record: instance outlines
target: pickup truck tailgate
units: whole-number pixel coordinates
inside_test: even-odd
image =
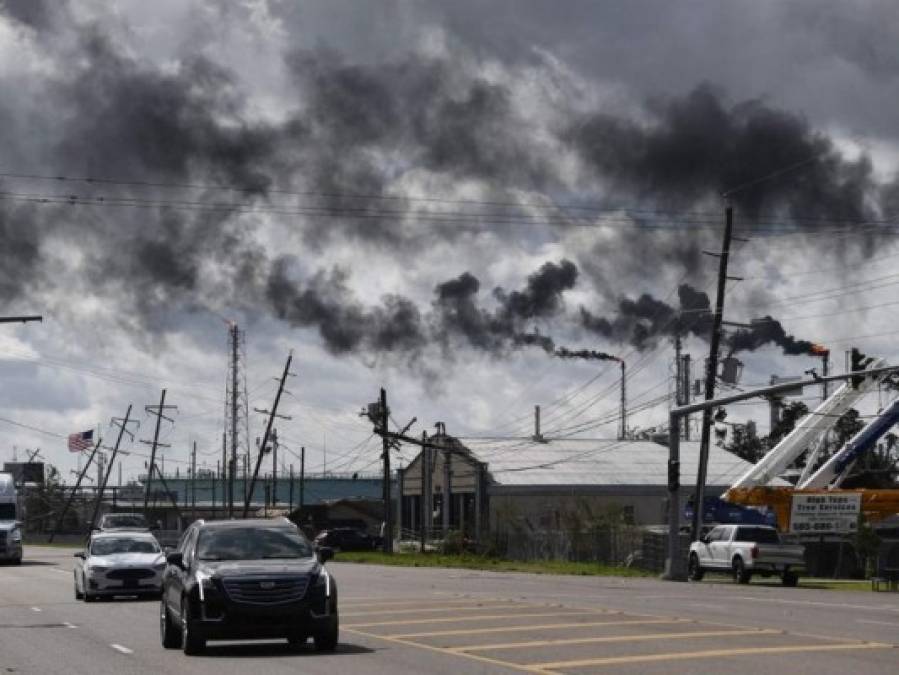
[[[792,565],[790,566],[804,565],[804,547],[797,545],[788,545],[758,544],[759,553],[754,562],[758,564]]]

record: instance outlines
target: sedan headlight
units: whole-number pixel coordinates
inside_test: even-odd
[[[110,567],[105,566],[101,566],[89,566],[88,573],[92,575],[97,574],[102,574],[109,571]]]
[[[13,543],[21,543],[22,539],[22,535],[21,530],[17,529],[13,529],[11,533],[10,538]]]

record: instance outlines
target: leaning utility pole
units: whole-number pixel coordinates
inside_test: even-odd
[[[49,538],[49,543],[52,543],[62,524],[63,520],[73,501],[90,466],[102,443],[102,438],[99,436],[97,442],[93,448],[86,464],[79,474],[76,483],[73,487],[71,492],[58,518],[53,531]]]
[[[281,396],[285,387],[286,380],[289,374],[289,370],[292,359],[292,351],[288,356],[271,411],[257,410],[257,412],[269,413],[268,419],[265,431],[260,448],[252,478],[246,495],[243,512],[243,518],[247,517],[257,478],[268,443],[271,436],[272,428],[275,417],[279,417],[283,419],[290,419],[290,417],[278,415],[277,411]]]
[[[151,453],[147,476],[143,509],[145,517],[147,516],[148,506],[153,472],[159,468],[156,465],[156,452],[158,447],[169,447],[168,444],[159,443],[158,439],[160,430],[161,419],[165,419],[173,423],[175,421],[164,414],[167,409],[177,409],[177,406],[171,405],[165,405],[166,389],[162,389],[159,405],[151,405],[145,406],[145,411],[149,414],[156,415],[156,421],[153,441],[141,440],[141,442],[146,444],[151,445]]]
[[[98,487],[97,495],[93,512],[90,523],[91,528],[95,525],[101,504],[103,495],[109,479],[120,445],[124,433],[128,433],[133,441],[133,434],[126,429],[129,422],[138,423],[130,420],[130,414],[132,410],[132,404],[129,404],[125,418],[113,418],[111,424],[119,427],[119,432],[114,446],[112,449],[112,454],[101,483]]]
[[[719,263],[716,303],[710,340],[710,350],[706,369],[705,392],[705,401],[713,399],[717,370],[726,283],[733,224],[733,209],[730,205],[726,209],[726,221]],[[700,445],[699,463],[697,471],[694,499],[694,509],[691,536],[693,541],[699,537],[704,513],[704,495],[710,445],[711,421],[711,408],[705,407],[703,411]]]

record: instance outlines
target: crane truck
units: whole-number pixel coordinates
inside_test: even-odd
[[[773,511],[778,529],[783,532],[790,530],[794,502],[796,497],[840,501],[858,499],[860,510],[870,522],[876,522],[899,512],[899,490],[883,489],[839,489],[858,459],[875,447],[877,441],[899,421],[899,400],[891,404],[819,467],[814,467],[825,443],[825,435],[836,423],[862,396],[872,391],[888,376],[871,374],[846,383],[813,411],[797,423],[793,431],[772,448],[763,458],[735,481],[722,497],[723,502],[744,507],[765,507]],[[808,449],[812,449],[805,468],[796,487],[774,487],[767,485]],[[866,359],[862,367],[853,370],[880,368],[883,359]]]

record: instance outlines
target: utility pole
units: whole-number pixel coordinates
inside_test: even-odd
[[[293,513],[294,493],[294,468],[292,462],[289,466],[289,513]]]
[[[273,429],[272,434],[272,476],[271,505],[273,509],[276,507],[277,501],[277,474],[278,469],[277,465],[278,449],[278,444],[277,429]]]
[[[238,449],[238,364],[239,331],[237,323],[231,323],[230,330],[232,353],[231,358],[231,458],[229,481],[229,517],[233,517],[234,486]]]
[[[73,501],[90,466],[102,443],[102,438],[99,436],[97,442],[93,448],[85,466],[80,472],[69,496],[58,518],[54,529],[49,538],[49,543],[52,543],[62,524],[63,520]]]
[[[191,517],[192,521],[196,520],[196,450],[197,452],[196,444],[196,440],[193,444],[191,456]]]
[[[299,508],[301,512],[304,506],[305,471],[305,447],[301,446],[300,478],[299,501]]]
[[[721,254],[719,258],[719,267],[715,310],[711,335],[709,357],[706,370],[705,391],[705,401],[713,400],[717,373],[718,355],[720,344],[724,302],[726,287],[729,256],[733,225],[733,210],[731,206],[726,207],[726,220]],[[694,541],[699,537],[704,513],[704,495],[710,445],[711,419],[712,409],[707,407],[703,409],[699,460],[694,497],[694,509],[691,537]],[[673,517],[669,510],[669,518]]]
[[[624,360],[620,358],[618,360],[620,365],[621,373],[621,384],[620,417],[620,425],[619,440],[626,440],[627,436],[627,406],[626,383],[626,365]]]
[[[160,430],[161,419],[165,419],[170,422],[174,423],[173,419],[166,416],[165,411],[171,409],[177,409],[177,406],[165,404],[166,392],[164,388],[161,393],[160,403],[157,405],[151,405],[145,406],[145,411],[149,414],[156,415],[156,421],[153,441],[141,440],[141,442],[146,444],[151,445],[151,454],[146,483],[143,509],[145,517],[147,516],[149,498],[150,494],[152,477],[154,470],[158,470],[156,463],[156,452],[158,447],[168,447],[170,445],[159,443],[158,439]]]
[[[101,478],[101,482],[98,486],[97,496],[90,524],[92,528],[96,523],[104,492],[108,482],[120,445],[124,433],[128,433],[133,441],[133,434],[127,428],[129,422],[134,423],[138,421],[130,421],[130,415],[132,408],[132,404],[129,404],[125,418],[112,418],[111,425],[119,427],[119,432],[117,436],[116,442],[112,449],[112,454],[107,467],[105,473]]]
[[[422,431],[420,463],[421,465],[420,508],[421,513],[420,536],[420,552],[425,553],[427,533],[429,527],[431,515],[428,504],[429,500],[426,491],[430,477],[429,468],[429,461],[430,449],[428,443],[427,431]]]
[[[382,437],[383,481],[384,523],[383,552],[389,555],[393,551],[391,495],[390,442],[387,436],[389,414],[386,390],[382,387],[380,391],[379,426],[385,432]]]
[[[272,427],[275,417],[279,417],[283,419],[291,419],[290,417],[276,414],[281,396],[284,391],[286,380],[289,374],[289,370],[292,359],[292,351],[288,356],[271,411],[257,410],[257,412],[267,413],[269,415],[265,431],[251,481],[246,496],[243,512],[243,518],[246,518],[248,514],[256,481],[268,443],[271,437]]]

